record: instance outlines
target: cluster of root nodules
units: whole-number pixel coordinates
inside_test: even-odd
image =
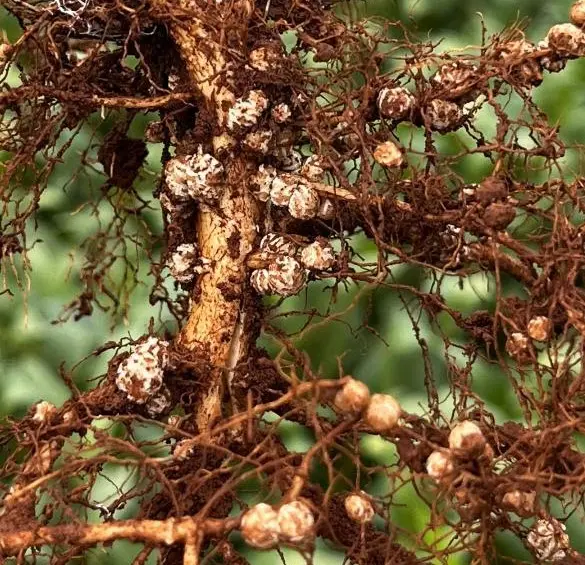
[[[131,288],[140,282],[140,262],[151,262],[151,302],[162,322],[132,342],[108,343],[94,354],[111,356],[108,371],[90,391],[77,390],[72,375],[61,370],[72,396],[61,408],[44,401],[1,428],[0,555],[61,563],[78,558],[101,542],[127,538],[144,544],[133,562],[144,563],[154,551],[164,563],[195,563],[187,534],[168,520],[192,517],[200,563],[248,563],[250,547],[267,551],[289,546],[313,561],[317,537],[357,564],[443,562],[452,554],[470,552],[479,564],[494,557],[496,533],[507,530],[519,538],[534,562],[579,562],[563,524],[570,515],[582,515],[585,459],[577,444],[584,427],[585,385],[581,361],[585,331],[584,234],[579,224],[583,181],[564,174],[560,159],[572,150],[532,99],[539,85],[585,54],[585,7],[579,2],[571,10],[572,23],[555,24],[539,43],[529,42],[519,28],[489,37],[478,51],[438,54],[433,44],[414,41],[396,22],[364,25],[319,2],[257,1],[254,10],[238,1],[174,3],[58,2],[48,5],[10,0],[7,5],[22,27],[21,39],[0,46],[2,76],[0,257],[5,295],[23,278],[44,191],[66,191],[73,209],[95,220],[95,230],[74,242],[87,252],[77,268],[83,289],[64,310],[63,319],[90,316],[96,308],[125,313]],[[260,212],[256,248],[249,253],[246,299],[251,344],[262,332],[279,355],[254,347],[229,375],[222,416],[208,429],[198,429],[194,417],[216,367],[210,367],[205,348],[184,348],[176,338],[212,264],[194,228],[200,213],[220,213],[228,176],[253,194]],[[379,293],[396,298],[412,322],[412,337],[420,347],[420,372],[407,376],[425,388],[428,399],[408,412],[384,380],[384,366],[367,380],[378,393],[348,374],[368,343],[383,347],[379,316],[372,306]],[[224,62],[217,79],[235,94],[223,123],[191,81],[169,30],[196,19],[206,38],[199,47],[211,60],[220,48]],[[314,370],[324,362],[296,348],[300,340],[327,330],[324,320],[353,336],[356,351],[339,356],[336,375]],[[475,387],[479,369],[491,369],[519,414],[516,422],[504,422],[491,413]],[[443,291],[455,282],[468,289],[483,279],[493,294],[482,311],[461,313]],[[429,328],[441,339],[448,385],[441,390],[428,342]],[[428,519],[418,532],[402,526],[394,510],[414,503]],[[303,306],[306,290],[322,279],[327,297],[325,308]],[[290,423],[307,432],[311,445],[298,453],[285,432]],[[487,175],[471,184],[461,173],[468,162],[481,163]],[[377,257],[362,255],[354,234],[376,244]],[[162,148],[160,175],[153,175],[148,155]],[[335,304],[348,291],[356,294],[342,315]],[[158,114],[141,135],[135,118]],[[398,265],[412,266],[420,276],[399,278]],[[155,256],[156,241],[167,244],[159,262]],[[160,520],[158,538],[144,520]],[[375,444],[383,462],[366,450]],[[104,536],[87,528],[102,523]],[[354,309],[364,324],[354,328]],[[262,295],[282,297],[265,304]],[[238,176],[230,167],[238,156]]]

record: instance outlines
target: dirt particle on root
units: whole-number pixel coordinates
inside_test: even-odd
[[[242,405],[246,405],[248,394],[252,394],[252,400],[254,404],[272,401],[277,399],[288,389],[288,385],[269,358],[267,352],[261,350],[257,350],[244,366],[240,367],[234,376],[232,383],[232,392],[236,398],[237,402]]]
[[[227,244],[229,256],[233,259],[237,259],[240,255],[240,246],[241,236],[238,231],[233,231],[227,239]]]
[[[240,300],[242,294],[241,285],[235,283],[231,281],[225,281],[217,284],[217,288],[222,294],[225,300],[230,301]]]
[[[495,202],[488,205],[484,213],[483,218],[486,225],[496,230],[503,230],[515,219],[516,213],[514,206],[504,203]]]
[[[486,205],[498,200],[504,199],[508,194],[508,184],[504,178],[491,176],[483,180],[477,187],[475,193],[476,199],[481,203]]]
[[[127,137],[125,132],[117,130],[113,130],[106,137],[98,152],[98,159],[108,177],[110,183],[123,189],[127,189],[132,186],[143,164],[148,152],[145,142],[141,139],[134,139]]]

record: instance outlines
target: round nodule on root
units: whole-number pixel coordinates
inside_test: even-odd
[[[508,187],[506,182],[504,179],[497,176],[489,176],[479,183],[472,193],[475,198],[481,203],[487,205],[497,200],[504,199],[508,196]]]
[[[579,27],[570,23],[565,23],[556,25],[550,28],[547,34],[546,39],[548,46],[558,55],[567,55],[573,57],[585,56],[585,32]]]
[[[197,257],[197,246],[193,243],[185,243],[178,246],[175,251],[171,254],[167,264],[170,272],[174,279],[181,283],[189,283],[195,276],[194,267]]]
[[[280,42],[272,44],[261,46],[251,51],[249,55],[249,60],[250,66],[256,70],[264,72],[272,70],[277,70],[280,65],[283,61],[283,55]]]
[[[268,283],[272,292],[281,296],[291,296],[297,294],[304,286],[306,282],[306,271],[294,258],[287,256],[280,256],[271,262],[268,268]]]
[[[148,399],[145,405],[148,414],[153,418],[157,417],[168,412],[171,408],[172,397],[171,393],[167,387],[164,384],[155,394]]]
[[[452,455],[448,450],[435,450],[428,457],[425,465],[428,475],[433,479],[437,481],[441,481],[449,477],[453,474],[455,467]]]
[[[544,316],[534,316],[529,322],[527,326],[527,332],[530,338],[542,342],[547,341],[551,333],[552,329],[552,322],[548,317]]]
[[[255,191],[254,196],[263,203],[269,200],[273,181],[276,179],[276,170],[272,167],[262,164],[256,173],[251,177],[250,182]]]
[[[520,332],[512,332],[508,337],[505,346],[506,350],[510,356],[516,359],[521,359],[528,355],[530,346],[530,342],[527,336]]]
[[[266,269],[257,269],[252,272],[250,276],[250,282],[253,288],[261,295],[270,294],[272,291],[270,284],[270,272]]]
[[[484,212],[483,219],[486,225],[487,226],[495,230],[500,231],[506,229],[511,222],[515,219],[516,213],[515,207],[507,203],[495,202],[487,206]]]
[[[527,543],[534,553],[539,562],[555,562],[564,560],[566,556],[566,552],[570,547],[570,541],[568,536],[565,531],[566,526],[554,518],[537,520],[526,538]]]
[[[396,399],[389,394],[377,394],[372,395],[365,414],[365,421],[373,430],[380,433],[389,431],[398,424],[401,414],[401,409],[400,405]]]
[[[471,453],[478,454],[484,451],[486,444],[486,440],[481,430],[477,424],[469,420],[465,420],[455,425],[449,435],[449,447],[454,450]]]
[[[520,516],[527,517],[533,515],[535,510],[536,496],[536,492],[532,491],[529,492],[517,490],[513,490],[505,493],[502,499],[502,507],[507,510],[514,512]]]
[[[585,25],[585,0],[579,0],[573,4],[570,10],[570,16],[571,22],[577,26],[582,27]]]
[[[538,49],[533,43],[523,38],[497,44],[493,54],[502,64],[502,71],[510,77],[515,82],[521,83],[525,87],[534,86],[542,83],[542,67],[540,63],[530,56]]]
[[[463,86],[472,81],[477,75],[477,68],[474,67],[461,62],[456,61],[447,63],[439,67],[436,72],[431,78],[431,82],[441,87],[445,92],[450,92]]]
[[[223,184],[224,167],[212,154],[200,152],[196,154],[170,158],[165,167],[165,179],[168,189],[173,196],[179,200],[198,199],[217,200],[225,188]]]
[[[367,407],[370,401],[370,391],[366,384],[350,377],[346,383],[337,393],[334,400],[335,406],[342,412],[347,414],[356,415],[364,411]]]
[[[451,131],[459,127],[463,118],[463,113],[458,105],[449,101],[438,99],[433,99],[425,109],[425,114],[428,119],[431,129],[441,132]]]
[[[308,505],[301,501],[294,501],[280,507],[278,514],[278,523],[280,531],[280,540],[293,544],[303,543],[311,540],[315,536],[314,523],[314,517]]]
[[[302,249],[300,259],[302,264],[309,269],[320,271],[329,269],[335,265],[335,254],[331,245],[324,239],[320,239],[308,245]]]
[[[271,130],[260,130],[251,132],[246,135],[243,141],[243,147],[247,150],[255,153],[259,153],[264,155],[268,153],[270,148],[270,144],[273,134]]]
[[[311,188],[303,184],[299,184],[292,192],[288,205],[289,212],[294,218],[307,220],[315,217],[319,210],[320,201],[317,193]]]
[[[274,121],[281,124],[289,120],[292,115],[291,109],[288,104],[284,103],[280,103],[273,107],[271,111],[271,115]]]
[[[192,440],[188,439],[185,439],[178,442],[175,446],[172,453],[173,458],[177,460],[187,460],[191,456],[192,456],[195,450],[194,445]]]
[[[115,382],[117,388],[127,394],[128,399],[139,404],[144,404],[159,391],[163,383],[164,369],[168,362],[168,355],[167,351],[168,343],[150,335],[147,339],[134,345],[129,356],[122,361],[118,367]]]
[[[370,522],[373,518],[375,514],[374,508],[370,501],[366,496],[359,494],[351,494],[346,497],[344,503],[345,509],[349,518],[358,523],[363,524]]]
[[[33,421],[41,423],[48,422],[51,418],[57,411],[56,407],[51,403],[47,401],[41,401],[36,404],[34,408],[34,412],[32,417]]]
[[[407,117],[410,113],[414,106],[416,101],[413,95],[405,87],[396,87],[392,88],[384,88],[378,93],[377,104],[380,115],[385,118],[394,119],[401,119]]]
[[[260,248],[261,250],[282,255],[295,256],[298,250],[298,246],[291,240],[279,234],[271,232],[265,235],[260,242]]]
[[[306,159],[303,164],[301,168],[301,174],[308,179],[315,181],[320,181],[325,174],[325,170],[326,166],[323,157],[317,154],[313,154]]]
[[[386,141],[375,148],[373,155],[374,159],[383,166],[388,167],[400,167],[404,161],[404,157],[401,149],[392,141]]]
[[[270,189],[270,198],[272,203],[277,206],[287,206],[296,187],[294,183],[287,182],[277,175],[271,180]]]
[[[244,128],[248,128],[254,126],[268,106],[268,99],[262,90],[252,90],[246,96],[236,100],[232,107],[228,110],[227,125],[229,129]]]
[[[279,514],[269,505],[265,503],[261,503],[254,506],[243,515],[241,522],[240,530],[245,542],[251,546],[260,549],[268,549],[277,545],[280,533]]]

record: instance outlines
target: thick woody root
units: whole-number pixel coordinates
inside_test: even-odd
[[[169,546],[175,543],[191,542],[204,534],[213,535],[221,534],[234,528],[237,524],[237,520],[228,520],[224,521],[208,519],[202,522],[196,518],[187,517],[162,520],[131,520],[102,524],[70,524],[52,527],[41,527],[33,530],[4,532],[0,534],[0,552],[6,555],[13,555],[30,547],[48,544],[60,544],[90,546],[102,543],[107,543],[121,539]]]
[[[250,329],[243,300],[247,278],[246,256],[252,251],[256,235],[257,206],[240,179],[245,174],[243,162],[235,162],[232,169],[233,181],[218,204],[218,210],[200,211],[197,223],[197,233],[203,255],[211,261],[211,270],[201,278],[197,301],[192,310],[180,338],[181,343],[188,348],[197,350],[207,357],[213,369],[210,375],[210,387],[199,408],[197,418],[198,429],[203,430],[219,416],[223,387],[227,385],[233,369],[239,360],[245,357],[251,344]]]
[[[184,347],[196,351],[209,361],[211,372],[196,417],[198,429],[204,430],[221,415],[221,401],[234,367],[240,359],[245,357],[253,340],[243,302],[247,277],[246,257],[252,250],[257,234],[257,206],[246,185],[247,171],[246,159],[240,158],[230,159],[224,187],[220,187],[221,198],[210,206],[202,205],[197,213],[196,226],[197,239],[201,254],[209,263],[209,270],[201,276],[196,299],[179,340]],[[193,88],[197,89],[208,109],[216,117],[219,128],[224,127],[227,121],[227,109],[234,101],[234,95],[229,86],[232,73],[219,46],[220,38],[193,15],[187,25],[171,23],[170,29],[187,69]],[[232,143],[228,135],[214,139],[216,152],[225,151]],[[230,9],[241,10],[243,18],[250,15],[251,5],[245,0],[233,4]],[[157,0],[153,5],[164,13],[165,1]],[[184,1],[181,5],[189,13],[193,6]]]

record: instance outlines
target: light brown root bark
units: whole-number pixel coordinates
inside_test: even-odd
[[[202,255],[211,261],[211,270],[201,278],[198,300],[194,305],[180,339],[184,346],[205,353],[213,369],[210,375],[209,388],[198,409],[197,422],[199,430],[203,432],[221,413],[221,402],[223,390],[237,361],[244,357],[249,349],[251,337],[248,331],[243,304],[243,294],[245,289],[247,274],[246,260],[256,238],[256,225],[257,211],[255,203],[245,187],[237,178],[242,178],[244,165],[241,161],[232,163],[231,172],[234,182],[226,187],[226,192],[219,204],[219,210],[212,209],[200,212],[197,226],[198,240]]]
[[[221,415],[224,389],[235,365],[247,354],[253,337],[248,330],[242,303],[247,277],[246,259],[255,242],[258,213],[256,204],[246,185],[248,164],[244,158],[225,153],[224,166],[226,170],[226,181],[222,197],[212,206],[201,206],[197,219],[197,241],[201,255],[210,261],[209,271],[200,277],[197,297],[187,322],[178,340],[183,346],[204,356],[212,368],[196,416],[197,426],[202,433]],[[205,6],[183,0],[178,4],[193,15],[185,21],[169,23],[170,30],[184,61],[194,87],[217,118],[220,129],[225,127],[228,109],[235,98],[230,86],[230,69],[222,51],[219,30],[207,29],[198,16],[197,10],[204,10]],[[244,18],[249,16],[252,6],[247,0],[232,3],[230,10],[239,10]],[[229,135],[224,134],[212,140],[215,147],[228,147],[233,143]],[[153,4],[160,14],[164,14],[165,0],[154,0]]]
[[[170,545],[181,542],[187,544],[185,562],[193,565],[197,563],[193,555],[197,552],[203,535],[207,533],[217,535],[224,533],[236,527],[238,523],[236,519],[216,520],[210,519],[202,521],[195,517],[183,517],[164,520],[129,520],[109,523],[89,524],[72,524],[42,527],[34,529],[4,532],[0,532],[0,552],[6,555],[13,555],[30,547],[51,544],[85,545],[90,546],[122,539],[139,542],[145,542],[156,545]]]

